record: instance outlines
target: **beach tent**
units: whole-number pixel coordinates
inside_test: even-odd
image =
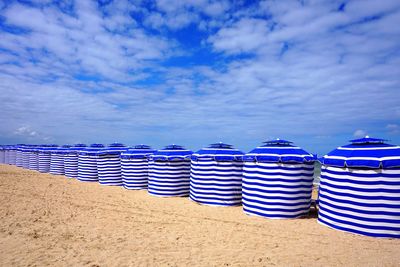
[[[386,140],[367,137],[361,139],[351,140],[351,144],[339,147],[326,155],[321,160],[322,165],[319,192],[319,207],[318,222],[334,229],[375,237],[385,237],[400,238],[400,146],[392,145],[385,143]]]
[[[46,146],[39,147],[38,150],[38,168],[39,172],[43,173],[47,173],[50,171],[51,155],[52,151],[59,146],[55,145],[44,145]]]
[[[16,157],[16,166],[19,167],[23,167],[23,148],[26,146],[23,144],[19,144],[18,146],[17,144]]]
[[[148,166],[149,156],[153,154],[156,150],[151,149],[151,147],[146,145],[138,145],[126,151],[121,153],[121,167],[122,181],[124,188],[129,189],[147,189],[148,183],[148,174],[149,170]]]
[[[150,155],[149,166],[148,191],[150,195],[162,197],[183,196],[189,196],[190,172],[190,157],[193,152],[184,148],[181,146],[173,144],[165,147],[164,149],[158,150],[152,155]]]
[[[79,151],[78,162],[78,180],[88,182],[98,182],[97,156],[97,152],[103,148],[104,148],[104,144],[92,144],[88,147],[84,148],[83,149]]]
[[[97,152],[97,163],[99,183],[103,185],[107,185],[122,186],[121,167],[121,161],[120,157],[121,153],[128,149],[124,144],[118,143],[113,143],[108,146],[102,149]]]
[[[55,148],[55,149],[51,151],[50,169],[49,173],[51,174],[58,175],[64,175],[65,173],[64,162],[64,158],[65,156],[68,152],[71,145],[63,145],[63,146]]]
[[[64,164],[65,176],[69,178],[77,178],[78,176],[78,155],[79,151],[85,148],[87,146],[84,144],[76,144],[72,146],[68,149],[68,150],[64,156]]]
[[[198,151],[192,155],[191,160],[190,189],[190,199],[196,202],[203,204],[217,206],[231,206],[240,205],[242,196],[241,194],[242,180],[243,158],[244,153],[234,148],[230,145],[222,143],[216,143],[209,146]]]
[[[0,146],[0,163],[3,164],[5,163],[5,150],[4,146]]]
[[[10,160],[9,162],[9,147],[11,146],[7,145],[5,146],[4,147],[4,162],[5,164],[9,164]]]
[[[8,164],[12,165],[16,165],[16,159],[17,147],[13,145],[9,145],[11,146],[8,146]]]
[[[29,156],[29,160],[28,167],[30,170],[39,170],[39,148],[40,150],[41,146],[36,146],[38,147],[33,147],[30,152]]]
[[[278,219],[295,218],[303,216],[308,214],[310,208],[313,183],[313,177],[315,156],[294,145],[289,141],[277,139],[278,140],[268,141],[251,151],[244,156],[244,165],[242,190],[243,204],[243,209],[246,214]]]
[[[35,147],[32,145],[24,145],[22,149],[22,167],[26,169],[29,169],[29,160],[32,148]]]

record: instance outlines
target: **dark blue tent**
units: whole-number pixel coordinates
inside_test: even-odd
[[[310,207],[313,182],[313,175],[315,158],[313,155],[294,145],[289,141],[277,139],[278,140],[269,141],[251,151],[244,156],[243,189],[243,209],[246,214],[279,219],[299,217],[308,214]]]
[[[318,222],[335,229],[370,236],[400,238],[400,147],[388,144],[382,139],[370,138],[368,137],[352,140],[351,144],[339,147],[326,155],[322,159],[321,176],[319,192],[319,209]]]
[[[201,204],[217,206],[233,206],[241,204],[242,194],[241,195],[242,181],[243,157],[244,153],[234,148],[230,145],[222,143],[216,143],[209,146],[198,151],[192,155],[191,160],[190,191],[190,199]]]

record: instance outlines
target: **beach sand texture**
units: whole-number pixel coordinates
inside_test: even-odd
[[[39,173],[10,166],[0,165],[0,215],[0,266],[212,266],[400,266],[400,240],[390,239],[379,239],[344,233],[319,225],[315,218],[287,220],[272,220],[244,215],[241,207],[211,207],[198,205],[185,198],[159,198],[148,195],[146,191],[129,191],[119,187],[104,186],[97,183],[86,183],[60,176]]]

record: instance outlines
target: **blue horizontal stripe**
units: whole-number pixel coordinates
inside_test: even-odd
[[[341,214],[330,210],[329,212],[336,215],[349,218],[356,219],[367,222],[375,222],[378,224],[374,225],[368,225],[357,223],[356,223],[349,221],[345,221],[340,219],[336,219],[326,214],[323,209],[322,210],[320,205],[319,214],[320,214],[324,217],[336,222],[345,224],[357,227],[360,227],[369,229],[373,230],[377,230],[400,231],[400,223],[398,227],[392,227],[379,225],[379,222],[392,223],[396,223],[396,220],[391,220],[371,219],[361,218],[361,220],[360,217],[353,216],[346,214]]]
[[[249,187],[245,185],[242,185],[242,189],[249,190],[257,190],[258,192],[267,193],[277,193],[281,194],[283,193],[288,195],[295,194],[308,194],[312,191],[311,187],[310,190],[299,190],[293,191],[279,190],[255,189],[251,188],[253,187]]]
[[[380,207],[389,209],[392,208],[393,210],[392,212],[384,211],[373,211],[357,209],[348,207],[335,205],[320,199],[319,198],[319,202],[320,206],[329,206],[323,208],[330,211],[329,207],[341,210],[345,213],[344,211],[348,211],[366,214],[371,215],[383,215],[394,216],[398,216],[400,223],[400,209],[399,205],[380,205]],[[365,207],[372,207],[374,206],[366,205],[362,205]],[[355,205],[358,206],[357,202]]]
[[[318,216],[318,221],[327,225],[333,228],[340,230],[357,234],[369,236],[374,237],[394,238],[398,238],[400,237],[400,233],[398,234],[393,234],[377,233],[373,233],[366,231],[360,231],[358,230],[345,227],[342,227],[338,225],[332,224],[324,220],[323,218],[319,217]]]
[[[309,212],[300,213],[295,215],[284,214],[280,213],[279,214],[273,213],[264,213],[256,211],[250,210],[247,209],[246,206],[243,206],[243,210],[247,213],[249,214],[253,214],[264,217],[275,218],[292,218],[299,217],[303,216],[308,215]]]
[[[349,193],[345,193],[338,191],[333,191],[326,188],[325,188],[323,183],[321,181],[320,188],[320,193],[322,193],[326,192],[331,194],[345,197],[349,197],[368,200],[385,200],[396,201],[400,201],[400,197],[396,197],[380,196],[359,195],[357,195]]]
[[[265,211],[274,212],[281,212],[285,213],[296,212],[308,212],[309,208],[310,207],[306,208],[288,209],[276,208],[266,208],[254,205],[253,205],[243,202],[244,209],[245,208],[252,208]],[[296,216],[298,216],[297,214]]]

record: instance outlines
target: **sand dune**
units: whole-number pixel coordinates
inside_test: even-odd
[[[3,164],[0,168],[0,209],[1,213],[0,232],[0,266],[147,266],[189,266],[268,266],[272,265],[297,266],[400,266],[400,240],[378,239],[354,235],[333,230],[318,224],[315,218],[288,220],[271,220],[244,215],[240,207],[220,208],[197,205],[186,198],[157,198],[148,195],[146,191],[129,191],[119,187],[102,186],[96,183],[85,183],[59,176],[34,172]]]

